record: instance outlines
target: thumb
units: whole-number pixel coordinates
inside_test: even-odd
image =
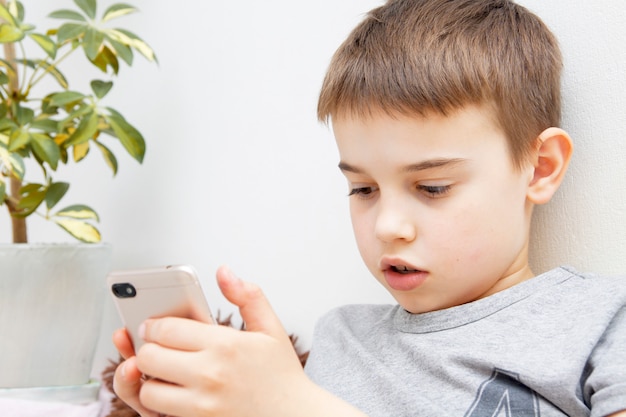
[[[269,302],[260,288],[252,283],[246,282],[236,277],[228,267],[222,265],[217,272],[217,281],[220,288],[227,300],[237,306],[248,331],[259,332],[278,338],[288,337],[280,321],[273,310]]]

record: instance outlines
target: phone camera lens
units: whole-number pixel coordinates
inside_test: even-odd
[[[115,296],[119,298],[132,298],[136,296],[136,290],[132,284],[128,283],[118,283],[112,285],[112,291]]]

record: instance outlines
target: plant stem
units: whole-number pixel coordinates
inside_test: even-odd
[[[15,65],[16,60],[15,47],[14,43],[3,43],[5,59],[15,69],[15,77],[11,77],[9,84],[9,88],[7,100],[10,103],[19,93],[19,82],[16,64]],[[13,236],[13,243],[27,243],[27,236],[26,219],[12,216],[11,216]],[[21,181],[17,178],[11,176],[10,183],[10,194],[14,200],[19,202],[20,196]],[[14,205],[8,205],[9,211],[12,215],[15,211]],[[0,0],[3,4],[7,4],[5,0]],[[7,105],[8,108],[10,112],[11,105]]]
[[[39,65],[33,72],[29,81],[28,85],[28,89],[25,94],[34,86],[48,73],[53,69],[57,68],[60,63],[64,60],[72,53],[73,53],[74,49],[70,49],[62,56],[56,61],[52,63],[46,68],[42,74],[40,74],[35,80],[35,76],[38,69],[42,67]]]
[[[23,69],[23,74],[21,79],[24,80],[26,79],[27,70],[26,59],[26,54],[23,43],[21,41],[19,44],[22,55],[24,58],[24,62],[22,63]],[[13,46],[15,49],[15,45],[13,42]],[[17,67],[15,67],[16,72],[17,71]]]

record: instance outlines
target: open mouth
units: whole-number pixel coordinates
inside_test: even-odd
[[[384,259],[381,266],[386,284],[389,288],[395,291],[413,291],[424,283],[430,275],[426,270],[418,269],[414,266],[406,263],[402,260],[398,258],[394,259],[388,258],[390,259]]]
[[[413,273],[420,272],[419,270],[408,268],[407,266],[399,265],[392,265],[391,264],[390,269],[394,272],[402,274],[409,274]]]

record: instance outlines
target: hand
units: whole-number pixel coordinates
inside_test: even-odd
[[[127,360],[118,367],[115,378],[115,390],[119,397],[145,417],[157,416],[156,410],[162,413],[179,416],[270,416],[275,417],[281,414],[287,404],[285,397],[298,390],[305,392],[311,383],[306,377],[290,340],[261,290],[255,286],[235,278],[228,269],[222,268],[217,272],[218,283],[225,297],[239,308],[248,331],[242,332],[228,327],[208,325],[192,320],[176,318],[152,319],[144,323],[142,336],[146,342],[135,358],[127,334],[123,331],[117,331],[113,339],[120,352]],[[151,376],[146,382],[141,379],[141,373]]]
[[[243,332],[229,327],[209,325],[187,319],[167,318],[148,320],[143,327],[142,336],[146,342],[135,357],[129,337],[123,329],[115,333],[114,342],[126,361],[117,368],[114,383],[115,390],[119,397],[144,417],[157,417],[165,414],[182,417],[217,416],[242,417],[246,416],[265,417],[322,416],[365,417],[361,412],[314,384],[306,377],[290,340],[261,290],[254,285],[237,279],[227,268],[220,268],[217,273],[218,284],[225,297],[239,308],[247,330]],[[147,379],[142,379],[142,374],[149,375]]]
[[[118,365],[114,376],[113,387],[115,392],[119,398],[136,411],[143,417],[159,417],[158,413],[149,410],[142,406],[139,399],[139,392],[144,381],[142,373],[137,369],[134,349],[130,338],[125,328],[123,328],[115,331],[113,335],[113,342],[125,361]]]

